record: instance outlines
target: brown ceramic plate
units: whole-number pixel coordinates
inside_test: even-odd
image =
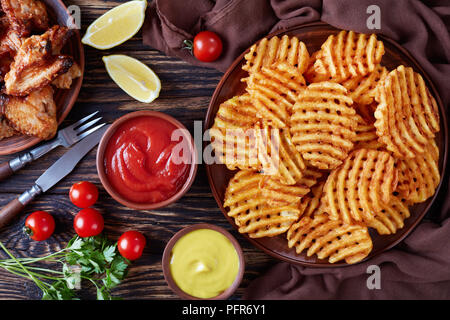
[[[81,68],[82,74],[80,78],[74,80],[70,89],[63,90],[61,89],[55,90],[54,99],[58,109],[58,123],[60,124],[67,116],[74,104],[78,96],[82,83],[85,63],[84,58],[84,52],[79,32],[76,28],[74,34],[67,42],[63,49],[63,53],[72,56]],[[17,135],[12,137],[0,140],[0,155],[12,154],[23,150],[35,145],[41,141],[41,139],[24,135]],[[73,26],[68,10],[61,0],[44,0],[45,4],[46,4],[51,24],[57,24],[68,27]]]
[[[391,70],[401,64],[411,67],[422,75],[436,100],[439,106],[441,121],[441,130],[437,135],[436,140],[440,151],[439,168],[442,177],[444,173],[447,158],[448,138],[448,130],[446,117],[442,102],[436,89],[429,77],[409,52],[394,41],[380,35],[379,38],[384,42],[385,54],[381,63]],[[230,98],[244,92],[244,84],[239,81],[248,74],[240,68],[244,63],[244,55],[248,50],[238,57],[223,76],[212,97],[205,120],[205,129],[209,129],[213,125],[214,119],[220,104]],[[294,249],[288,248],[285,234],[272,238],[251,239],[245,233],[244,235],[249,241],[273,257],[289,262],[307,266],[320,267],[330,267],[347,266],[343,263],[330,264],[328,261],[320,260],[314,257],[307,257],[304,253],[297,255]],[[405,221],[405,226],[394,235],[380,236],[371,230],[374,248],[366,260],[371,258],[393,247],[406,237],[422,219],[431,206],[439,190],[440,184],[435,195],[423,203],[410,207],[411,217]],[[307,45],[308,51],[312,53],[317,50],[330,34],[336,34],[340,30],[321,22],[298,26],[270,35],[285,35],[296,36]],[[225,165],[217,164],[207,165],[207,173],[210,185],[215,199],[227,220],[237,229],[232,218],[228,217],[227,212],[223,206],[224,194],[230,178],[234,175],[235,171],[228,170]]]

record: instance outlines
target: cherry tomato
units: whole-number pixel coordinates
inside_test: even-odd
[[[121,235],[118,241],[118,249],[121,255],[125,258],[129,260],[135,260],[141,257],[144,248],[146,244],[146,240],[142,233],[135,231],[127,231]]]
[[[74,228],[77,234],[81,237],[88,237],[95,236],[101,233],[104,227],[104,220],[102,216],[96,209],[90,208],[86,208],[79,211],[79,213],[75,216],[74,221]]]
[[[98,199],[98,191],[97,187],[93,184],[89,182],[85,181],[80,182],[76,183],[71,187],[69,194],[70,198],[73,204],[81,208],[87,208],[93,205]]]
[[[216,33],[209,31],[202,31],[195,36],[193,43],[193,53],[196,58],[201,61],[206,62],[210,62],[214,61],[218,59],[222,52],[222,42],[220,38]]]
[[[42,241],[47,239],[53,234],[55,227],[55,222],[53,217],[48,212],[42,211],[36,211],[29,215],[25,222],[24,232],[28,234],[31,239],[38,241]]]

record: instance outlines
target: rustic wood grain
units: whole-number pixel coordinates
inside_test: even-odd
[[[111,199],[100,185],[95,166],[95,148],[84,158],[73,172],[45,194],[41,196],[29,206],[22,216],[6,229],[0,230],[0,239],[17,257],[37,257],[53,252],[64,247],[67,242],[74,234],[72,226],[74,216],[78,210],[68,199],[68,190],[72,184],[81,180],[87,180],[96,184],[100,191],[100,198],[95,207],[104,213],[105,219],[105,232],[112,239],[117,239],[123,231],[134,229],[143,232],[149,241],[148,245],[142,258],[134,263],[126,280],[114,290],[114,294],[127,299],[177,299],[166,284],[162,275],[161,260],[164,246],[173,234],[181,228],[194,223],[206,222],[219,225],[231,232],[239,241],[243,248],[246,261],[246,271],[243,282],[233,298],[239,298],[250,281],[276,262],[237,234],[223,216],[212,196],[206,176],[204,165],[200,165],[194,184],[187,194],[176,203],[161,209],[150,211],[139,211],[128,209]],[[177,118],[193,133],[193,120],[203,121],[210,98],[222,74],[214,69],[191,66],[177,59],[168,57],[156,50],[142,45],[141,33],[119,47],[104,51],[85,46],[86,70],[83,85],[76,104],[63,124],[66,125],[96,110],[101,110],[103,117],[109,122],[129,112],[137,110],[155,110],[164,112]],[[101,57],[110,54],[127,54],[139,59],[151,67],[161,79],[162,88],[159,99],[148,105],[138,102],[128,96],[110,79],[104,67]],[[24,169],[8,180],[0,183],[0,206],[4,205],[31,186],[41,173],[62,155],[65,150],[61,147]],[[55,216],[57,227],[53,236],[48,241],[36,242],[29,239],[21,232],[26,215],[36,210],[47,210]],[[0,269],[0,299],[40,299],[41,291],[32,283]],[[101,14],[124,1],[78,0],[64,1],[66,5],[77,5],[81,7],[82,21],[82,35],[90,23]],[[82,298],[95,298],[95,291],[88,287],[81,291]],[[2,156],[0,161],[10,160],[13,156]],[[0,256],[5,257],[3,251]]]

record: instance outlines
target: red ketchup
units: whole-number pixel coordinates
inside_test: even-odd
[[[183,156],[183,150],[190,150],[186,148],[174,148],[183,141],[171,141],[172,132],[178,128],[168,121],[153,116],[144,116],[130,119],[119,126],[108,142],[105,153],[105,162],[106,174],[111,185],[124,197],[130,201],[138,203],[154,203],[163,201],[171,197],[181,189],[186,180],[190,164],[178,159]]]

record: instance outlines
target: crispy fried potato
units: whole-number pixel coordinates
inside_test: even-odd
[[[305,194],[310,190],[302,186],[291,186],[283,185],[278,181],[253,171],[249,171],[241,170],[231,179],[227,188],[224,201],[224,206],[229,208],[228,215],[234,219],[240,233],[247,233],[251,238],[272,237],[286,232],[289,228],[298,218],[300,213],[298,207],[300,196]],[[265,198],[270,194],[270,199]]]
[[[356,116],[357,121],[356,134],[354,141],[353,139],[354,145],[354,149],[371,149],[375,150],[386,151],[386,147],[384,143],[380,142],[377,134],[376,133],[376,129],[372,122],[367,121],[362,118],[358,113]]]
[[[374,217],[366,222],[366,226],[373,228],[381,235],[385,235],[394,234],[400,229],[404,227],[404,220],[410,217],[410,212],[406,204],[396,196],[392,196],[389,204],[383,204],[382,210],[375,212]]]
[[[299,184],[293,185],[287,185],[282,182],[279,179],[265,176],[263,176],[260,181],[259,186],[262,195],[267,203],[274,206],[281,205],[288,205],[295,204],[299,203],[302,197],[309,193],[310,188],[304,185]]]
[[[286,62],[276,62],[270,66],[261,68],[261,70],[256,71],[250,75],[250,77],[246,79],[247,85],[246,89],[254,103],[257,110],[258,117],[268,122],[275,127],[282,128],[286,127],[296,99],[298,95],[305,86],[305,82],[299,70]]]
[[[331,220],[327,214],[320,214],[313,217],[304,217],[290,228],[287,234],[288,244],[289,248],[295,247],[297,255],[307,249],[307,256],[309,257],[316,254],[319,259],[328,259],[329,263],[334,263],[344,259],[348,265],[359,262],[368,256],[371,251],[373,246],[371,238],[366,227],[358,224],[345,224],[341,221]]]
[[[352,107],[352,99],[348,97],[346,89],[341,85],[331,82],[323,82],[310,85],[299,94],[290,123],[291,127],[292,140],[297,149],[310,164],[320,169],[333,169],[340,165],[347,156],[349,151],[353,148],[353,141],[355,138],[355,131],[357,124],[355,117],[356,112]]]
[[[383,81],[379,84],[376,99],[379,103],[375,112],[375,116],[376,120],[375,125],[380,141],[386,144],[389,151],[393,152],[396,157],[401,158],[414,158],[416,155],[424,153],[429,140],[435,137],[435,133],[440,130],[439,119],[439,114],[437,104],[434,98],[430,93],[421,75],[415,72],[410,67],[399,66],[398,68],[390,72]]]
[[[244,95],[236,96],[228,100],[221,104],[215,118],[213,126],[209,131],[212,146],[215,152],[215,156],[218,161],[226,165],[228,169],[233,170],[237,168],[244,169],[260,169],[261,165],[257,153],[257,147],[255,133],[253,126],[257,119],[256,114],[256,110],[248,94]]]
[[[384,210],[383,204],[388,204],[391,200],[393,192],[398,184],[397,171],[394,166],[395,160],[388,152],[364,149],[360,149],[351,153],[342,165],[330,173],[324,186],[325,202],[329,215],[332,220],[340,220],[345,223],[360,222],[366,222],[374,218],[375,213]]]
[[[438,166],[439,156],[439,150],[434,140],[432,138],[425,148],[425,152],[416,156],[415,158],[405,160],[399,159],[396,166],[399,174],[398,185],[396,191],[399,195],[399,197],[406,200],[410,204],[423,202],[434,194],[437,187],[440,181],[440,175]]]
[[[300,199],[299,205],[300,213],[300,217],[310,217],[316,214],[324,213],[324,207],[321,202],[323,194],[323,190],[324,182],[319,182],[318,184],[312,187],[310,192],[306,195]]]
[[[305,73],[305,77],[308,82],[334,81],[339,83],[351,77],[363,76],[374,71],[376,67],[381,61],[384,51],[384,46],[382,41],[378,41],[375,34],[368,35],[364,34],[359,34],[352,31],[342,31],[336,35],[330,35],[327,40],[323,43],[320,50],[312,55],[309,68]]]
[[[373,103],[376,95],[377,84],[384,80],[388,73],[388,70],[384,67],[378,64],[375,69],[375,70],[365,75],[363,75],[352,77],[346,80],[341,83],[348,91],[349,95],[355,103],[362,105],[369,105]]]
[[[53,90],[49,85],[40,90],[34,91],[29,95],[25,97],[19,97],[9,96],[3,97],[2,105],[3,113],[12,127],[16,130],[24,134],[38,137],[42,139],[51,139],[56,133],[58,124],[57,119],[57,111],[55,103],[53,99]]]
[[[298,183],[303,176],[303,171],[307,168],[300,154],[296,149],[291,140],[289,130],[273,128],[265,124],[256,123],[255,126],[255,133],[258,146],[258,157],[262,166],[262,170],[265,175],[270,175],[273,177],[279,178],[284,184],[292,185]]]
[[[269,39],[265,38],[251,47],[249,52],[244,56],[246,63],[242,69],[249,72],[251,74],[258,71],[263,67],[267,67],[276,62],[285,62],[298,69],[301,75],[305,71],[309,63],[309,54],[305,44],[295,37],[290,37],[285,35],[280,39],[276,36]]]

